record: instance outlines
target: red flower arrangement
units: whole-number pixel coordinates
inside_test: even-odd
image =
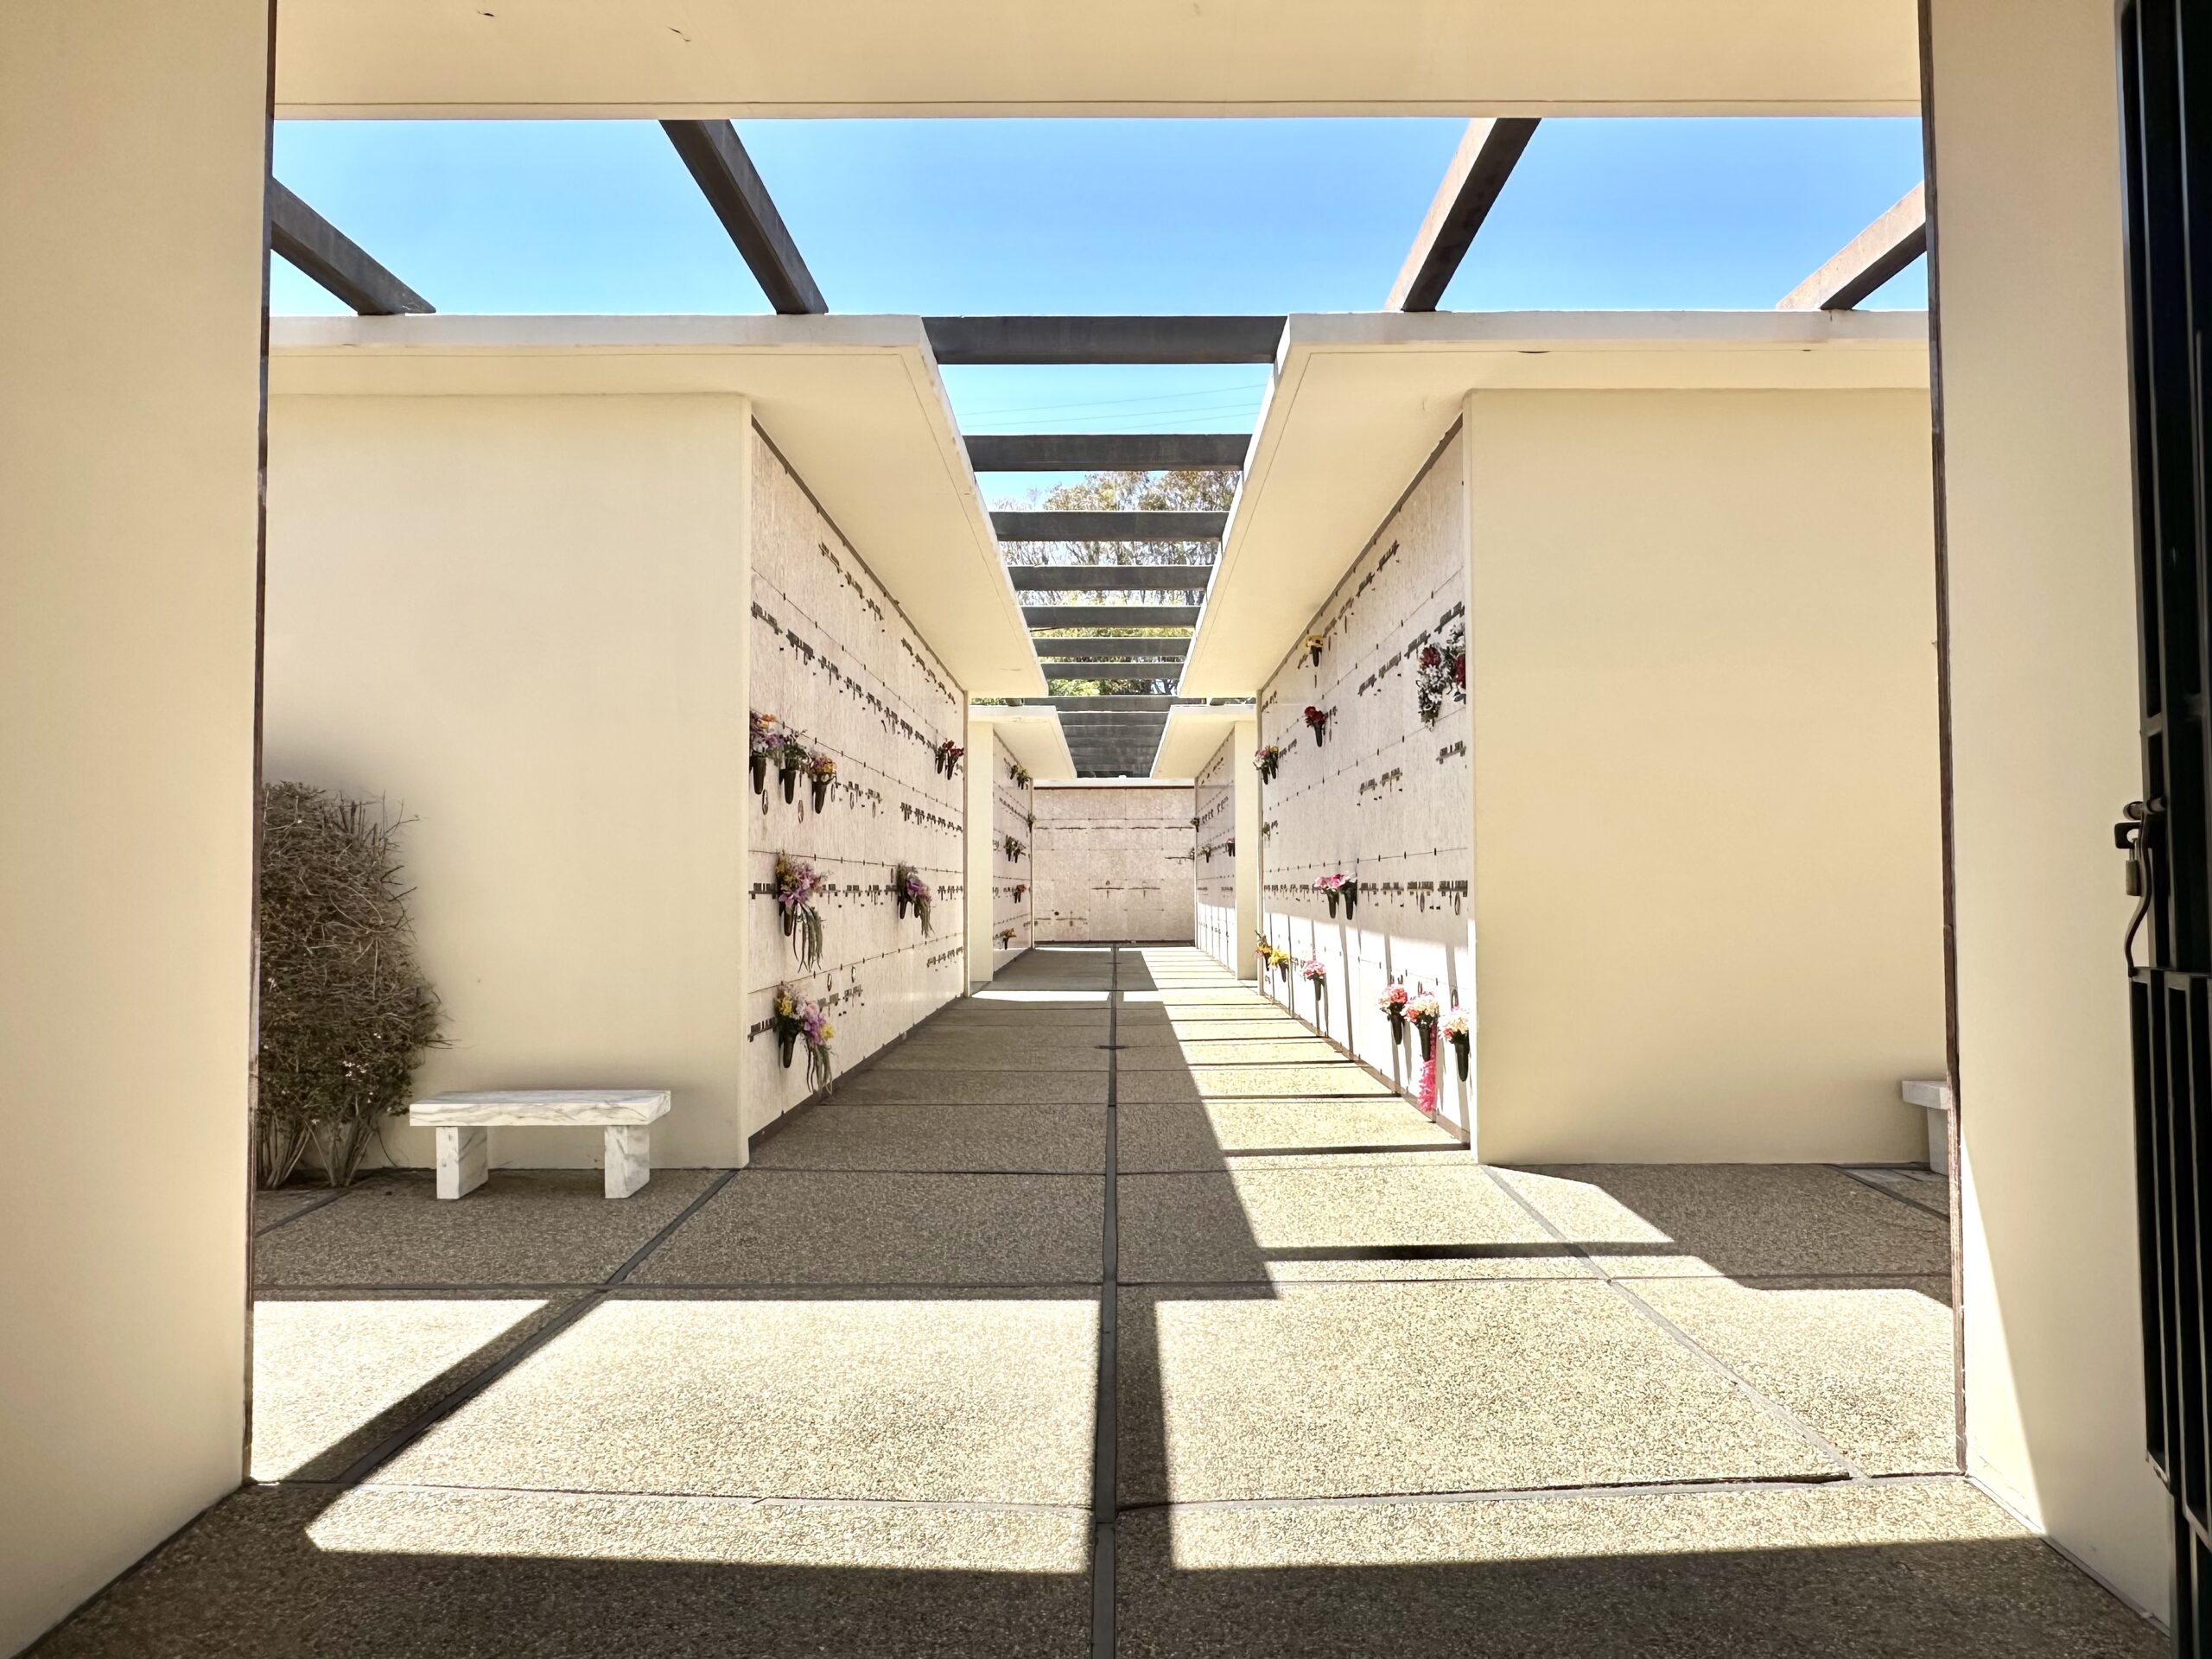
[[[1309,704],[1303,712],[1304,723],[1313,731],[1317,748],[1322,745],[1330,716],[1328,712]]]

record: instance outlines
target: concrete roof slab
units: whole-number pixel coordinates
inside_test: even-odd
[[[898,316],[435,316],[277,318],[271,322],[270,387],[273,395],[394,396],[742,395],[752,399],[755,418],[960,683],[973,696],[1041,695],[1046,687],[919,318]]]
[[[1926,315],[1920,312],[1758,312],[1357,313],[1292,316],[1179,690],[1187,696],[1252,696],[1267,680],[1455,420],[1469,391],[1884,389],[1928,385]]]

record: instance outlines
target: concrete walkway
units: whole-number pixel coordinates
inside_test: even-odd
[[[747,1173],[662,1171],[636,1199],[605,1203],[596,1173],[503,1172],[461,1204],[435,1205],[426,1175],[384,1175],[333,1201],[308,1192],[264,1199],[255,1356],[254,1478],[48,1640],[52,1656],[1212,1656],[2158,1655],[2158,1636],[1955,1473],[1947,1224],[1937,1188],[1893,1173],[1742,1166],[1491,1171],[1293,1020],[1187,947],[1036,949],[764,1139]]]

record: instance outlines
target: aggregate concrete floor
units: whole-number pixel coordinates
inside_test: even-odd
[[[503,1172],[460,1204],[435,1204],[425,1174],[380,1174],[346,1195],[266,1194],[259,1213],[253,1484],[192,1525],[41,1645],[48,1656],[2157,1656],[2159,1637],[1955,1472],[1945,1184],[1913,1171],[1711,1166],[1491,1170],[1284,1013],[1186,947],[1038,948],[760,1141],[745,1173],[661,1170],[637,1198],[607,1204],[595,1173]]]

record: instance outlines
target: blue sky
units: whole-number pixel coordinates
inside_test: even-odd
[[[1381,304],[1465,124],[1455,119],[741,123],[740,130],[832,309],[848,312],[1263,312],[1372,308]],[[758,312],[767,306],[657,124],[602,123],[284,123],[276,135],[277,175],[445,312]],[[1549,120],[1540,129],[1444,302],[1449,308],[1767,308],[1920,179],[1918,123],[1910,119]],[[1247,430],[1255,410],[1263,368],[1192,367],[967,368],[946,372],[956,409],[968,430]],[[337,303],[279,260],[271,302],[278,313],[340,311]],[[1916,265],[1871,303],[1923,305],[1924,277]]]

